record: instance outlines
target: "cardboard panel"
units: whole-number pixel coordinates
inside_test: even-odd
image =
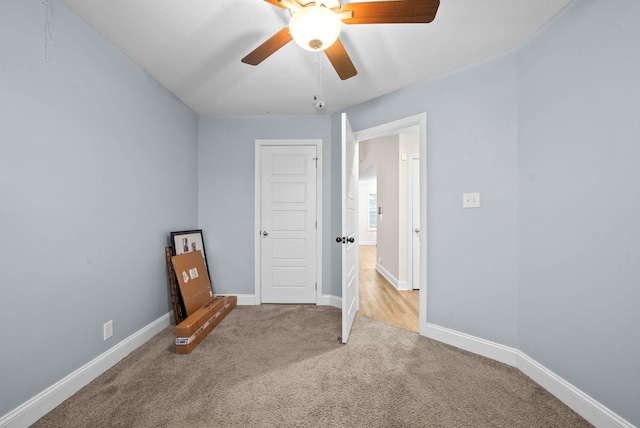
[[[172,261],[188,317],[208,302],[213,298],[213,292],[201,251],[193,251],[184,254],[173,256]]]
[[[176,326],[176,334],[175,345],[176,353],[181,354],[186,354],[191,352],[226,316],[237,304],[237,297],[233,296],[227,297],[216,297],[200,308]]]

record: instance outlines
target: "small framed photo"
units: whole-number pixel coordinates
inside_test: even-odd
[[[178,255],[194,251],[201,251],[203,256],[205,265],[210,276],[204,243],[202,230],[191,230],[189,231],[181,231],[171,232],[171,239],[173,255]]]

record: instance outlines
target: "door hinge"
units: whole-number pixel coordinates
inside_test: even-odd
[[[318,166],[318,159],[319,159],[318,157],[314,157],[313,159],[315,162],[316,169]]]
[[[317,281],[315,284],[315,289],[317,292]]]
[[[315,229],[317,229],[317,219],[315,222]]]

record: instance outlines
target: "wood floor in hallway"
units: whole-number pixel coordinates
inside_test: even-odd
[[[419,332],[418,311],[418,305],[419,291],[399,291],[392,285],[375,269],[376,253],[376,246],[362,245],[359,248],[359,314],[380,320],[415,332]]]

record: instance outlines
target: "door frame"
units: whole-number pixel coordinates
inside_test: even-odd
[[[254,304],[259,305],[263,302],[261,301],[262,293],[262,263],[261,239],[262,211],[262,147],[269,146],[315,146],[317,159],[316,178],[316,217],[317,221],[316,236],[316,306],[321,302],[322,294],[322,217],[322,139],[255,139],[255,164],[254,209],[254,281],[255,285]]]
[[[420,252],[420,279],[419,302],[419,334],[423,336],[427,336],[427,242],[428,231],[427,212],[427,116],[425,112],[416,115],[400,119],[362,130],[354,132],[357,143],[358,142],[388,135],[394,135],[403,132],[413,132],[418,131],[419,137],[420,177],[420,211],[421,229]]]
[[[414,185],[416,177],[415,176],[417,173],[419,178],[419,164],[417,172],[413,164],[414,159],[419,161],[419,155],[410,155],[407,160],[409,161],[408,176],[408,220],[407,218],[408,230],[407,268],[407,277],[410,290],[415,290],[413,274],[414,269],[413,262],[414,257],[413,250],[413,241],[415,233],[413,225],[413,210],[415,203],[413,195]],[[418,181],[418,186],[420,191],[420,185]],[[417,289],[419,289],[420,285],[419,283]],[[419,200],[416,204],[419,205]]]

